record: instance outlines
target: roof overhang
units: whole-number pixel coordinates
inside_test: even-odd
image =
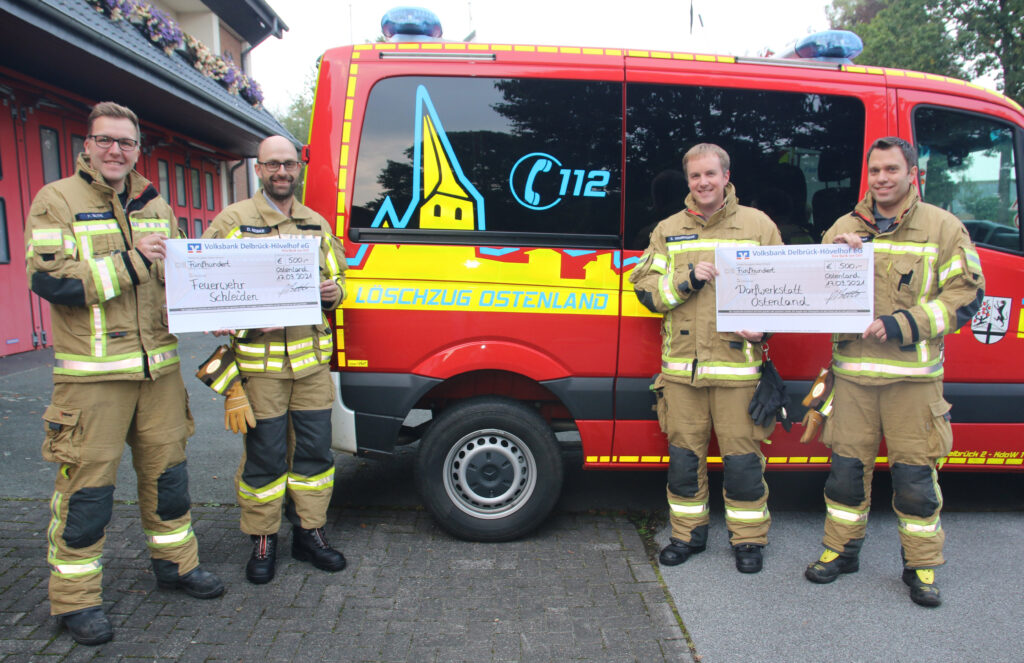
[[[178,54],[168,56],[125,21],[111,22],[81,0],[0,0],[0,65],[89,99],[117,101],[130,107],[143,119],[196,139],[232,155],[255,156],[260,140],[269,135],[282,134],[297,142],[265,109],[257,109],[194,69]]]
[[[282,38],[283,34],[288,28],[265,0],[203,0],[205,5],[249,43],[251,48],[256,46],[270,36]]]

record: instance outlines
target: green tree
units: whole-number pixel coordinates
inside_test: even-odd
[[[1024,103],[1024,0],[931,0],[936,5],[935,14],[949,21],[955,32],[957,42],[969,73],[977,77],[993,75],[997,77],[997,85],[1005,94],[1019,103]]]
[[[864,50],[857,60],[857,64],[915,70],[960,78],[965,78],[962,52],[953,36],[948,33],[944,21],[933,11],[936,3],[944,0],[835,0],[828,14],[832,28],[852,30],[864,40]]]
[[[290,103],[284,112],[278,111],[272,112],[276,119],[300,142],[305,143],[309,140],[310,123],[313,106],[314,93],[317,76],[317,69],[315,65],[312,70],[308,72],[304,81],[303,90]]]

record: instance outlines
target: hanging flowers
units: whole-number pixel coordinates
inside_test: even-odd
[[[216,81],[230,93],[238,96],[259,109],[263,100],[262,91],[258,83],[246,75],[233,62],[229,56],[223,57],[216,55],[203,43],[182,31],[176,21],[166,13],[152,6],[143,0],[85,0],[88,4],[113,22],[126,20],[169,56],[173,57],[176,51],[182,55],[202,74]]]

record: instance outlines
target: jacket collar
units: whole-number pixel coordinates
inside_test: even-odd
[[[290,215],[283,214],[279,208],[268,199],[264,189],[261,188],[253,198],[255,204],[261,216],[266,220],[268,224],[275,226],[283,221],[291,219],[296,220],[306,220],[311,218],[311,210],[293,198],[292,202]]]
[[[132,206],[136,209],[140,208],[159,195],[154,186],[143,176],[133,169],[128,175],[126,185],[129,200],[134,202]],[[76,164],[77,175],[94,189],[111,200],[117,195],[101,175],[92,167],[87,155],[83,151],[78,157]]]
[[[686,210],[686,214],[695,219],[704,226],[710,226],[734,215],[735,211],[738,206],[738,200],[734,185],[730,182],[725,185],[725,200],[723,206],[713,213],[710,217],[706,218],[701,214],[692,194],[688,194],[685,200]]]
[[[909,221],[920,200],[917,188],[912,185],[908,193],[900,204],[895,223],[889,232],[895,231],[904,221]],[[875,202],[870,189],[855,208],[853,213],[877,232],[877,227],[874,221]]]

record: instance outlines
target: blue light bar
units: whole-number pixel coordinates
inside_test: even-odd
[[[439,39],[442,35],[442,26],[437,16],[427,9],[415,7],[396,7],[385,13],[381,20],[381,29],[384,36],[392,41],[422,40],[426,38]]]
[[[809,35],[798,42],[793,49],[797,58],[844,63],[848,64],[863,51],[863,43],[860,37],[853,32],[842,30],[828,30]]]

